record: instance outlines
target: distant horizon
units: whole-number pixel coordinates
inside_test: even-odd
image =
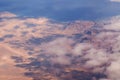
[[[65,0],[67,1],[61,0],[51,0],[53,1],[42,0],[38,1],[40,0],[32,1],[34,0],[28,0],[24,1],[24,0],[19,1],[13,0],[12,1],[8,0],[0,0],[0,12],[2,12],[7,11],[15,14],[20,16],[33,17],[43,17],[52,19],[58,21],[66,21],[83,20],[91,20],[93,21],[105,19],[110,17],[119,15],[120,13],[120,8],[119,10],[120,4],[120,3],[115,1],[105,0],[90,0],[92,1],[86,0],[74,0],[76,1],[70,0]]]

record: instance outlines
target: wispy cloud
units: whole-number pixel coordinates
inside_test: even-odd
[[[120,2],[120,0],[109,0],[112,2]]]

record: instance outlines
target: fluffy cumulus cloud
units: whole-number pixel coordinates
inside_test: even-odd
[[[5,34],[9,33],[10,34],[14,34],[16,37],[9,39],[13,41],[16,40],[20,40],[20,42],[23,48],[21,49],[26,49],[26,47],[30,47],[34,50],[31,50],[38,53],[36,54],[43,54],[52,56],[49,60],[51,63],[56,64],[65,65],[75,67],[80,67],[85,69],[93,73],[100,73],[105,75],[108,77],[101,78],[98,80],[119,80],[120,78],[120,18],[119,16],[111,18],[111,19],[106,21],[102,21],[98,26],[103,26],[99,28],[94,28],[94,22],[85,22],[79,21],[71,23],[56,23],[51,21],[51,20],[44,18],[26,18],[24,19],[18,18],[13,14],[9,13],[11,14],[6,13],[5,15],[1,15],[0,17],[4,19],[0,22],[0,35],[2,38]],[[33,45],[28,42],[29,41],[34,44],[37,41],[32,41],[29,39],[33,39],[36,37],[38,38],[35,40],[39,40],[41,41],[40,45]],[[58,36],[51,39],[52,35],[63,35],[59,37]],[[28,33],[24,35],[22,35],[23,31]],[[14,18],[7,19],[5,18],[8,17],[12,17]],[[77,63],[79,65],[74,65],[73,63]],[[7,42],[11,43],[9,41],[7,38],[8,41],[4,41]],[[16,34],[13,33],[15,30]],[[84,28],[86,29],[82,29],[82,27]],[[15,27],[18,26],[20,27]]]
[[[110,30],[116,30],[120,31],[120,16],[116,16],[116,17],[109,18],[111,19],[109,21],[105,21],[102,23],[108,24],[103,27],[106,29],[110,29],[108,30],[112,29]]]
[[[56,39],[56,40],[46,44],[47,43],[43,44],[44,46],[43,50],[49,51],[46,53],[50,53],[54,55],[57,55],[57,58],[51,59],[61,64],[70,64],[73,59],[70,57],[66,57],[67,54],[70,54],[74,56],[80,56],[79,61],[79,62],[81,61],[86,61],[83,63],[81,62],[81,64],[80,66],[89,70],[95,73],[101,73],[107,75],[107,78],[101,79],[99,80],[119,80],[120,78],[120,57],[120,27],[119,25],[120,21],[120,17],[114,17],[107,21],[104,21],[100,30],[97,31],[99,32],[98,34],[94,36],[88,36],[92,38],[93,39],[89,42],[84,42],[75,44],[76,42],[72,39],[71,40],[68,38],[62,38]],[[75,45],[73,45],[74,43]]]

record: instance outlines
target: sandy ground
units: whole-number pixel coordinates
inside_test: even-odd
[[[0,45],[0,80],[32,80],[29,78],[24,76],[24,74],[22,74],[26,71],[24,69],[16,67],[15,64],[14,60],[11,59],[11,56],[20,55],[19,52],[18,52],[15,50],[5,45],[1,44]]]

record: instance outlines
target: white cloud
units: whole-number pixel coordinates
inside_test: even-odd
[[[112,2],[120,2],[120,0],[109,0]]]
[[[104,20],[103,23],[106,25],[103,25],[104,29],[111,30],[113,30],[120,31],[120,16],[117,16],[113,17],[108,20]]]
[[[92,39],[88,42],[82,43],[78,43],[76,44],[75,40],[72,39],[67,37],[58,38],[49,42],[42,43],[41,45],[36,47],[34,46],[35,49],[39,51],[41,50],[44,51],[44,54],[56,56],[52,58],[51,57],[51,61],[56,63],[65,64],[70,64],[72,59],[71,58],[66,56],[67,54],[71,54],[72,56],[72,58],[77,56],[81,56],[82,57],[77,60],[79,63],[77,64],[81,64],[78,66],[82,67],[80,66],[87,68],[87,69],[92,68],[91,71],[94,72],[102,72],[102,73],[107,75],[109,79],[100,79],[103,80],[119,80],[120,78],[120,55],[120,32],[117,30],[120,30],[120,17],[118,16],[119,17],[114,17],[109,20],[104,22],[103,24],[106,23],[108,24],[102,25],[101,29],[98,34],[95,34],[91,36],[88,36]],[[77,32],[82,33],[84,33],[84,31],[89,30],[94,24],[91,27],[90,25],[92,24],[86,24],[92,22],[79,22],[73,23],[70,25],[68,25],[69,29],[65,30],[60,30],[59,26],[63,25],[65,24],[52,23],[49,19],[43,18],[30,18],[20,19],[14,16],[16,16],[16,15],[11,13],[7,13],[5,14],[1,14],[1,16],[0,17],[4,19],[0,23],[1,27],[0,28],[0,36],[4,36],[6,34],[15,34],[16,37],[10,40],[18,40],[18,39],[23,41],[27,39],[27,40],[33,36],[40,37],[45,35],[47,36],[51,34],[49,33],[57,34],[55,33],[63,34],[67,34],[67,32],[70,36]],[[34,24],[35,24],[35,27],[30,28],[26,27],[29,26],[25,23]],[[21,36],[23,31],[29,32],[28,33],[27,35]],[[84,64],[80,62],[82,61],[80,60],[87,60]],[[19,26],[19,28],[18,29],[14,29],[15,26]],[[25,46],[30,46],[27,44],[25,44]],[[103,30],[108,30],[108,32],[107,32]],[[83,34],[83,35],[87,36],[89,35]],[[11,19],[6,19],[6,17],[9,18]],[[84,28],[84,29],[81,28],[85,27]],[[73,33],[71,34],[69,34],[69,33]],[[113,30],[115,31],[110,31]],[[118,32],[113,32],[116,31]],[[114,0],[110,0],[112,1]],[[81,25],[82,23],[82,27]]]

